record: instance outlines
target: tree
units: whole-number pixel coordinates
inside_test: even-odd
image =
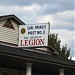
[[[71,48],[67,49],[67,43],[65,46],[64,44],[62,48],[61,45],[60,47],[61,41],[62,40],[58,39],[58,34],[52,33],[54,34],[50,34],[49,37],[49,45],[50,45],[59,52],[59,54],[63,56],[63,57],[68,59],[68,58],[70,55],[70,49]]]

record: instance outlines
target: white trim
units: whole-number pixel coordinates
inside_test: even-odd
[[[32,75],[32,64],[30,63],[26,63],[26,75]]]
[[[59,69],[59,75],[64,75],[64,70],[66,69]]]

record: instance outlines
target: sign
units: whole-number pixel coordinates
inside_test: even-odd
[[[19,25],[19,42],[18,47],[35,47],[44,46],[48,46],[48,36],[49,30],[48,32],[49,28],[49,24],[47,23],[43,23],[45,24],[40,24],[26,25]]]

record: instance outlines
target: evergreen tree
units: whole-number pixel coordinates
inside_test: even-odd
[[[63,56],[64,58],[68,58],[70,54],[70,49],[67,49],[67,45],[66,45],[62,47],[60,46],[61,42],[60,38],[59,40],[58,38],[58,34],[50,34],[49,37],[49,45],[50,45],[59,52],[59,54]]]

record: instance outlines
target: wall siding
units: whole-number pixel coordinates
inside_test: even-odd
[[[18,26],[15,22],[11,20],[12,23],[15,29],[16,30],[4,27],[1,27],[4,25],[6,21],[6,19],[4,20],[0,20],[0,41],[1,41],[14,44],[18,44]]]
[[[3,26],[7,20],[7,19],[3,20],[0,20],[0,41],[9,43],[18,45],[18,36],[19,32],[18,34],[19,26],[20,25],[18,25],[12,20],[11,20],[13,27],[14,25],[15,30],[13,29],[8,28],[4,27]],[[45,50],[43,51],[48,51],[48,49],[44,48],[39,48],[41,49],[37,51],[43,50],[41,51]]]

